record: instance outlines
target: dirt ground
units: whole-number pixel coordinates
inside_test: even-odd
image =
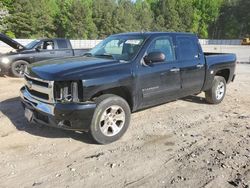
[[[246,188],[250,186],[250,65],[237,65],[237,77],[234,83],[228,85],[227,96],[220,105],[210,105],[205,103],[203,94],[197,96],[193,96],[133,114],[130,127],[122,139],[109,145],[94,145],[86,133],[78,133],[38,126],[29,126],[24,118],[23,111],[19,102],[19,89],[23,84],[22,79],[0,77],[0,187],[107,187],[212,187],[229,187],[241,187]]]

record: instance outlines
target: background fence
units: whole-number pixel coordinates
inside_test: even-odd
[[[200,39],[200,42],[204,51],[206,52],[227,53],[235,53],[239,62],[250,62],[250,46],[244,46],[240,45],[241,41],[239,40],[216,40]],[[72,45],[74,49],[81,48],[85,48],[87,49],[92,48],[100,42],[102,40],[71,40]],[[11,49],[9,46],[2,42],[0,42],[0,54],[3,53],[10,51]],[[24,45],[25,45],[32,41],[32,39],[15,39],[15,40]]]
[[[241,40],[218,40],[204,39],[200,39],[201,46],[202,45],[241,45]]]
[[[201,46],[202,45],[239,45],[241,44],[241,40],[216,40],[204,39],[200,39]],[[92,48],[102,40],[70,40],[72,44],[73,48]],[[13,39],[15,40],[23,45],[25,45],[34,40],[32,39]],[[8,46],[4,43],[0,41],[0,47],[6,47]]]
[[[100,42],[102,40],[70,40],[73,47],[74,48],[84,48],[89,49],[87,48],[92,48]],[[26,45],[35,39],[13,39],[23,45]],[[0,42],[0,47],[8,47],[8,45],[1,41]]]

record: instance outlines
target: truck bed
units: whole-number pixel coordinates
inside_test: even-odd
[[[224,63],[235,64],[236,60],[236,58],[235,54],[225,53],[218,53],[204,52],[205,59],[207,64],[209,65],[216,64]]]

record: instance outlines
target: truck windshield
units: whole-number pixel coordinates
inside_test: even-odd
[[[96,57],[107,58],[112,58],[118,60],[129,61],[133,59],[137,54],[142,45],[145,40],[145,37],[141,35],[137,35],[130,36],[126,35],[122,36],[118,36],[111,36],[107,38],[100,43],[90,51],[86,54],[88,55]]]
[[[29,43],[25,46],[27,49],[31,49],[35,46],[41,41],[39,40],[35,40]]]

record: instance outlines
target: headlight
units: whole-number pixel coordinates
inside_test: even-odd
[[[55,82],[54,92],[55,94],[55,98],[57,102],[78,102],[80,101],[79,92],[81,92],[81,82],[77,81],[67,81],[63,82]]]
[[[11,61],[6,57],[3,57],[1,60],[2,63],[7,64]]]

